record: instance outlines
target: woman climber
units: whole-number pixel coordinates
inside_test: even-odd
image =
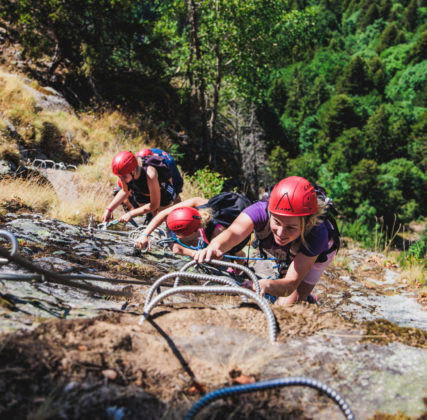
[[[155,213],[164,208],[180,201],[180,198],[173,186],[170,170],[163,157],[154,155],[143,158],[134,156],[130,151],[122,151],[115,155],[112,161],[112,172],[119,177],[121,188],[117,193],[106,209],[103,216],[102,221],[106,222],[110,220],[113,211],[122,203],[131,197],[133,198],[133,202],[139,205],[138,207],[132,206],[133,208],[120,217],[119,222],[128,222],[134,217],[149,213]]]
[[[215,196],[209,200],[201,197],[194,197],[161,211],[158,215],[153,218],[136,242],[137,247],[144,249],[148,246],[151,251],[151,245],[149,239],[150,234],[166,220],[167,226],[173,233],[177,240],[172,246],[172,252],[192,257],[195,253],[195,249],[206,246],[210,243],[210,241],[226,229],[244,209],[250,205],[250,201],[244,196],[238,193],[226,192]],[[244,237],[230,249],[230,254],[237,255],[237,254],[244,255],[242,250],[249,240],[250,236],[250,233]]]
[[[194,259],[200,263],[216,258],[221,258],[225,253],[253,231],[260,242],[260,247],[281,262],[280,279],[260,279],[261,294],[278,297],[277,304],[290,305],[298,301],[307,300],[320,277],[332,260],[336,253],[340,243],[335,240],[337,232],[336,225],[323,217],[325,210],[325,202],[318,198],[314,186],[304,178],[292,176],[280,181],[273,189],[268,201],[259,201],[243,210],[242,214],[225,230],[213,239],[207,247],[194,253]]]

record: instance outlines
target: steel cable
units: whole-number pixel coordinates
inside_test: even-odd
[[[179,293],[202,293],[219,294],[223,293],[230,294],[238,294],[243,295],[255,301],[264,313],[267,319],[270,342],[274,345],[277,334],[277,326],[275,317],[267,301],[254,292],[244,288],[231,287],[227,286],[181,286],[167,290],[161,293],[148,304],[149,305],[144,306],[144,311],[140,319],[139,324],[140,325],[148,318],[151,311],[154,307],[168,296]],[[186,273],[190,275],[195,273]]]
[[[260,288],[258,279],[255,273],[247,267],[239,264],[218,260],[212,260],[208,263],[200,264],[193,260],[184,265],[180,270],[180,272],[185,272],[189,268],[197,264],[202,265],[200,266],[206,265],[210,265],[219,266],[237,269],[245,272],[252,281],[254,285],[257,294],[260,294]],[[177,277],[175,281],[174,287],[178,286],[179,284],[180,277]]]
[[[337,404],[347,420],[354,420],[355,418],[353,413],[346,401],[333,389],[327,385],[317,380],[305,377],[290,377],[288,378],[280,378],[251,384],[241,385],[220,389],[208,394],[201,399],[189,410],[184,419],[185,420],[193,420],[198,413],[205,407],[215,400],[232,395],[239,395],[245,393],[266,390],[279,387],[298,386],[306,386],[315,389],[324,393]]]

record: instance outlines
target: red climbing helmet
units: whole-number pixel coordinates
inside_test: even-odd
[[[142,158],[146,156],[153,155],[153,153],[150,149],[144,148],[140,150],[135,154],[136,157],[140,157]]]
[[[272,214],[288,216],[304,216],[311,215],[317,212],[318,208],[317,197],[314,187],[309,181],[302,177],[292,176],[281,180],[273,189],[269,198],[268,209]]]
[[[112,161],[112,173],[118,176],[122,176],[128,174],[132,172],[136,169],[138,165],[137,161],[135,157],[131,152],[127,151],[122,151],[115,155]]]
[[[200,214],[195,208],[189,207],[182,207],[174,209],[168,216],[167,219],[167,225],[169,229],[178,234],[185,236],[189,235],[193,233],[199,228],[201,220]]]

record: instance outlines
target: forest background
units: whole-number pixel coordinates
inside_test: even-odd
[[[63,127],[52,119],[42,121],[33,115],[41,112],[34,106],[30,118],[26,107],[1,99],[0,157],[19,161],[21,144],[38,144],[50,158],[76,164],[103,162],[104,174],[112,155],[124,144],[134,146],[135,151],[147,144],[164,147],[174,156],[183,170],[213,192],[235,188],[256,199],[260,191],[288,175],[300,175],[325,187],[339,210],[344,233],[372,247],[382,235],[384,241],[394,236],[398,227],[426,217],[427,89],[427,0],[323,0],[319,2],[300,0],[175,0],[171,1],[89,0],[14,0],[0,3],[1,42],[4,48],[20,43],[19,57],[1,62],[38,82],[37,87],[50,86],[62,93],[74,109],[73,119],[104,121],[106,113],[123,116],[118,125],[109,118],[110,131],[102,137],[96,137],[88,126]],[[10,146],[16,139],[8,130],[9,121],[16,127],[19,137],[15,150]],[[425,252],[426,234],[416,246]],[[73,147],[67,147],[72,137]]]

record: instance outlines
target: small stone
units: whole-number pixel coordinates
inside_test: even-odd
[[[116,371],[112,369],[107,369],[102,371],[102,375],[106,378],[113,381],[116,380],[118,375]]]

